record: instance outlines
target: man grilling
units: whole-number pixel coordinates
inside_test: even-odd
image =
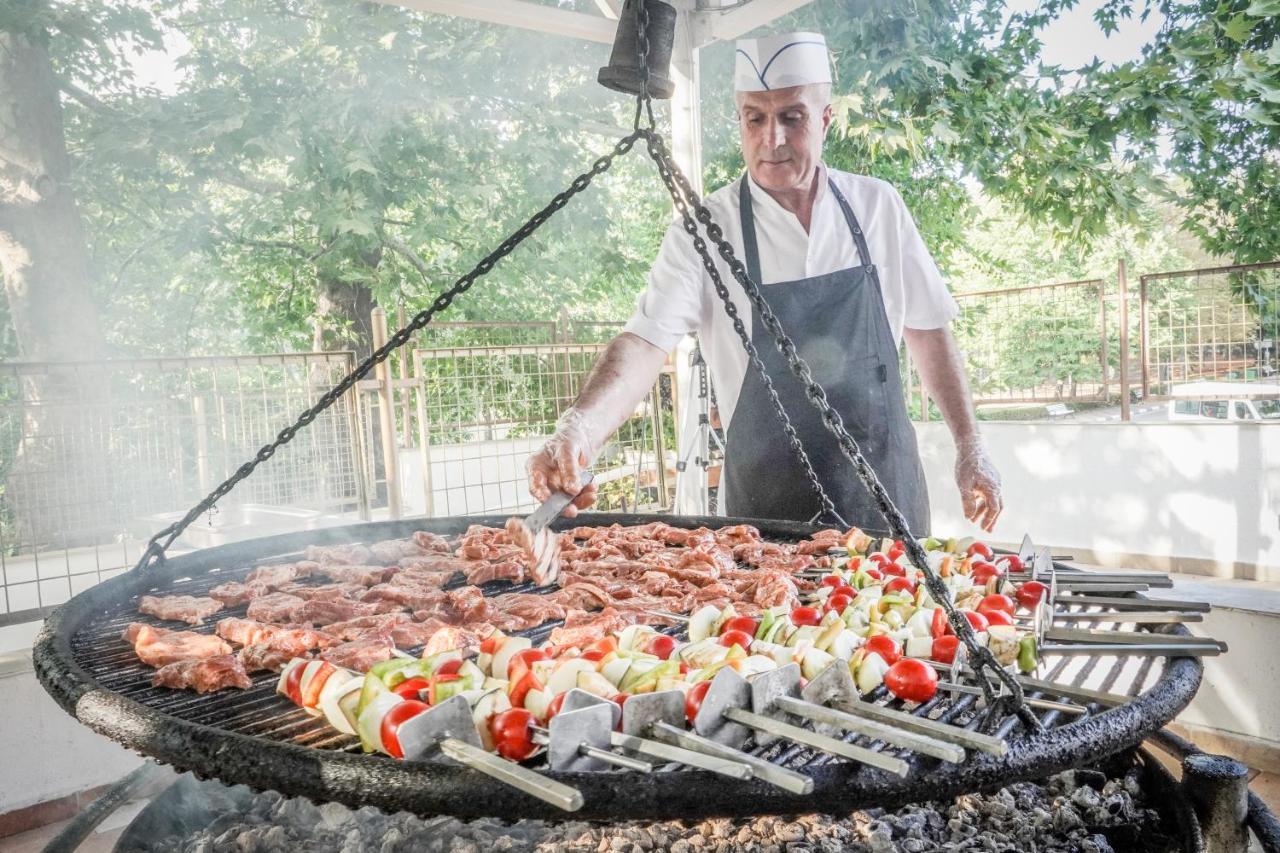
[[[898,345],[902,337],[957,444],[955,475],[966,517],[990,531],[1002,509],[1000,482],[977,430],[964,370],[948,324],[959,312],[897,191],[882,180],[830,170],[821,160],[822,145],[832,120],[830,63],[824,38],[804,32],[738,41],[734,86],[746,175],[705,199],[708,207],[855,440],[917,536],[930,531],[927,489],[899,378]],[[597,361],[573,407],[561,418],[554,436],[529,460],[530,492],[541,502],[557,489],[576,496],[567,516],[595,501],[595,487],[579,488],[582,470],[651,388],[668,354],[687,333],[696,331],[714,380],[727,441],[719,504],[732,516],[809,521],[823,508],[800,461],[791,449],[759,373],[754,368],[681,222],[674,222],[668,230],[634,315]],[[826,492],[845,522],[872,526],[881,518],[868,492],[857,478],[726,265],[717,257],[721,276]]]

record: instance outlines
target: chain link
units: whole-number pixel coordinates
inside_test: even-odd
[[[437,296],[430,306],[416,315],[412,321],[392,335],[386,344],[371,354],[299,416],[294,423],[281,430],[273,441],[259,449],[255,455],[188,512],[182,519],[166,527],[152,537],[134,569],[143,569],[162,562],[167,551],[186,528],[254,472],[258,465],[268,460],[283,446],[289,443],[299,431],[309,425],[325,410],[332,406],[377,364],[387,359],[395,350],[409,342],[414,333],[428,325],[437,314],[448,309],[455,298],[470,289],[476,281],[491,271],[499,262],[592,183],[594,179],[608,170],[616,158],[629,152],[647,131],[638,130],[618,140],[611,152],[597,159],[588,171],[574,178],[567,189],[559,193],[544,207],[504,240],[469,272],[460,278],[447,290]]]
[[[806,397],[819,412],[825,428],[837,439],[838,445],[873,498],[894,537],[901,540],[912,564],[923,573],[926,586],[934,600],[941,605],[955,634],[964,643],[988,705],[994,709],[998,703],[1007,699],[1023,722],[1034,732],[1044,727],[1026,704],[1021,684],[1000,666],[990,651],[977,643],[976,632],[955,606],[942,579],[929,566],[925,552],[857,444],[845,428],[840,414],[830,405],[825,392],[785,331],[711,214],[671,156],[662,138],[652,131],[644,131],[645,144],[669,192],[720,299],[746,349],[753,368],[759,372],[789,439],[795,436],[794,448],[806,467],[806,471],[816,489],[822,490],[793,427],[774,391],[754,346],[746,335],[740,317],[701,236],[690,219],[689,208],[748,297],[792,373],[804,385]],[[1003,698],[997,695],[985,673],[989,669],[1009,691]]]

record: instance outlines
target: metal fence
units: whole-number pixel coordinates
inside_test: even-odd
[[[152,533],[180,517],[354,366],[351,352],[288,355],[119,360],[97,363],[20,363],[0,365],[0,624],[30,618],[137,561],[140,547]],[[313,526],[339,514],[367,510],[355,394],[344,397],[248,479],[210,516],[193,527],[182,544],[195,547],[223,542],[247,524],[260,531]]]
[[[1144,396],[1165,396],[1175,384],[1204,380],[1222,380],[1242,382],[1276,382],[1280,368],[1280,262],[1264,263],[1141,275],[1138,295],[1141,308],[1141,385]]]

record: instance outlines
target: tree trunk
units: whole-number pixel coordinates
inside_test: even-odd
[[[362,283],[321,276],[318,280],[313,342],[316,351],[355,350],[357,361],[367,357],[372,352],[372,331],[370,313],[377,304],[371,291]]]

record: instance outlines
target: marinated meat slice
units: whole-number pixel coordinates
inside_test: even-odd
[[[245,689],[252,687],[252,682],[239,659],[229,653],[200,659],[179,660],[160,667],[153,676],[152,686],[179,689],[192,689],[201,694],[213,692],[230,687]]]
[[[799,595],[796,586],[788,574],[780,571],[768,571],[763,573],[756,586],[755,592],[752,600],[757,605],[763,608],[783,606],[793,608],[799,604]]]
[[[327,633],[317,631],[307,627],[298,626],[266,624],[246,619],[228,618],[219,621],[216,628],[217,635],[225,640],[247,646],[272,642],[282,638],[293,645],[298,645],[306,649],[320,649],[336,643],[335,637]]]
[[[488,610],[488,605],[481,590],[474,586],[463,586],[446,593],[446,606],[456,622],[461,623],[477,621],[485,617]]]
[[[279,643],[269,642],[250,645],[241,649],[237,654],[246,672],[270,671],[279,672],[292,660],[299,657],[311,657],[307,650],[286,642]]]
[[[296,563],[274,564],[257,567],[248,573],[245,580],[246,584],[260,584],[275,589],[304,577],[310,576],[318,567],[318,563],[307,561],[302,561]]]
[[[411,537],[413,541],[418,547],[424,551],[436,553],[447,553],[451,551],[452,547],[447,538],[427,531],[416,531]]]
[[[394,649],[389,632],[334,646],[321,652],[320,657],[335,665],[360,672],[366,672],[375,664],[388,659],[392,656]]]
[[[403,609],[426,610],[438,608],[446,600],[447,594],[438,589],[402,585],[398,578],[394,582],[377,585],[365,591],[360,600],[366,602],[390,602]]]
[[[391,627],[391,639],[396,647],[402,649],[410,649],[428,644],[436,631],[436,627],[423,623],[405,621]]]
[[[378,614],[358,617],[326,626],[326,634],[348,642],[361,639],[371,635],[383,635],[397,626],[412,621],[408,613],[393,613],[391,614]]]
[[[614,603],[614,597],[602,589],[599,585],[589,582],[575,582],[547,596],[565,608],[575,610],[597,610]]]
[[[216,586],[209,591],[209,597],[221,602],[225,608],[232,608],[246,604],[255,598],[271,592],[271,587],[265,584],[259,583],[246,584],[241,582],[231,581]]]
[[[841,546],[845,538],[845,534],[840,531],[832,529],[826,529],[813,534],[808,540],[797,543],[795,550],[797,554],[811,555],[815,556],[824,555],[830,550]]]
[[[622,612],[611,607],[597,613],[574,610],[569,611],[564,625],[552,630],[548,641],[551,645],[580,647],[637,622],[637,614]]]
[[[294,595],[307,601],[316,600],[338,600],[350,598],[359,598],[366,589],[363,585],[351,583],[336,583],[316,585],[300,584],[295,583],[282,586],[279,591]]]
[[[404,586],[412,586],[424,588],[438,588],[449,582],[457,573],[453,571],[440,571],[413,567],[403,568],[389,581]]]
[[[199,598],[187,595],[160,597],[142,596],[138,608],[139,612],[165,621],[181,621],[193,625],[203,624],[205,618],[222,610],[224,605],[219,601],[206,597]]]
[[[523,554],[515,554],[504,559],[495,559],[476,562],[471,563],[465,571],[466,579],[469,584],[478,585],[499,580],[504,580],[514,584],[524,583],[527,579],[527,560]]]
[[[481,642],[494,631],[494,626],[483,623],[465,627],[449,625],[443,625],[433,632],[422,653],[424,657],[443,651],[458,650],[468,656],[478,651]],[[423,627],[428,627],[432,623],[426,622]]]
[[[450,576],[460,572],[464,572],[471,566],[471,562],[467,559],[447,554],[433,553],[425,556],[402,559],[399,564],[402,571],[448,572]]]
[[[177,661],[195,660],[231,654],[231,646],[216,636],[186,631],[170,631],[144,624],[134,623],[125,629],[124,638],[133,643],[137,656],[146,664],[158,668]]]
[[[508,616],[513,616],[523,620],[526,628],[532,628],[547,622],[565,618],[567,611],[565,606],[548,595],[509,593],[491,600],[491,604],[500,612]]]
[[[314,545],[308,546],[304,552],[304,559],[325,565],[337,564],[352,565],[368,565],[372,557],[372,553],[368,547],[360,544],[342,544],[338,545],[320,546]]]
[[[323,626],[377,613],[379,609],[377,603],[362,602],[347,600],[314,600],[305,602],[296,610],[293,621]]]
[[[249,619],[261,622],[284,623],[298,622],[297,614],[306,602],[302,598],[286,593],[276,592],[253,599],[247,608],[246,615]]]
[[[420,556],[429,553],[429,549],[424,548],[412,539],[406,539],[386,540],[372,543],[368,546],[374,561],[388,565],[397,565],[402,558]]]
[[[751,525],[737,525],[721,528],[716,531],[716,540],[719,544],[730,548],[744,544],[759,542],[761,537],[758,529]]]
[[[322,565],[318,571],[323,574],[340,583],[355,584],[367,587],[372,586],[383,581],[388,572],[386,567],[378,566],[334,563]]]

